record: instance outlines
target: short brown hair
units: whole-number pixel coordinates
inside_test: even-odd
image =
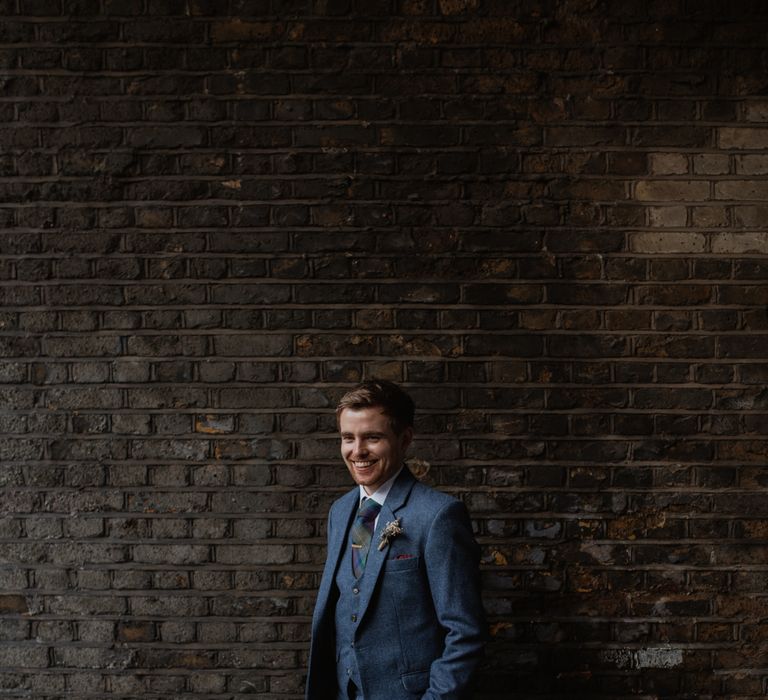
[[[408,394],[395,383],[384,380],[372,380],[361,383],[345,394],[340,400],[336,410],[337,423],[342,411],[347,408],[359,410],[363,408],[380,407],[384,415],[388,416],[392,429],[396,434],[400,434],[407,428],[413,426],[415,410],[414,402]]]

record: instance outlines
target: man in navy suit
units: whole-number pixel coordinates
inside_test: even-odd
[[[410,397],[392,382],[372,381],[361,384],[341,398],[337,411],[342,457],[357,487],[333,503],[328,518],[328,553],[314,612],[306,700],[460,700],[470,698],[473,677],[482,655],[486,633],[479,583],[479,551],[473,537],[469,517],[462,503],[417,481],[403,461],[413,436],[414,405]]]

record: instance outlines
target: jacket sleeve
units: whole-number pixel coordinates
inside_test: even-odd
[[[434,519],[427,536],[424,555],[425,565],[436,615],[446,634],[442,655],[430,665],[430,684],[423,696],[423,700],[464,700],[470,696],[473,677],[482,657],[487,634],[480,592],[479,548],[474,539],[467,511],[461,502],[453,501],[442,508]]]
[[[336,697],[336,690],[335,669],[333,655],[335,644],[333,637],[333,629],[322,614],[327,611],[321,609],[319,595],[313,614],[309,661],[305,692],[305,700],[331,700]],[[334,503],[329,511],[326,528],[327,542],[327,552],[330,552],[330,546],[333,540]],[[330,564],[327,555],[324,569],[323,580],[329,575]]]

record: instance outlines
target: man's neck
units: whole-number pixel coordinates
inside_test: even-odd
[[[400,474],[405,465],[403,464],[399,470],[393,476],[372,492],[364,486],[360,485],[360,499],[366,497],[375,498],[376,501],[383,505],[388,494],[397,478]]]

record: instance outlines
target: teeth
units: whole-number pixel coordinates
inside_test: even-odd
[[[360,462],[358,461],[353,461],[353,466],[360,468],[368,467],[374,463],[373,461]]]

